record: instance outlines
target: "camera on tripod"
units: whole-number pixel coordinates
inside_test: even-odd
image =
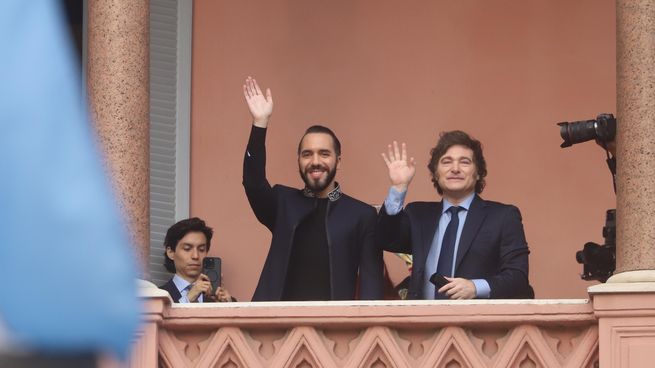
[[[583,265],[583,272],[580,277],[584,280],[596,280],[604,282],[614,273],[616,266],[616,209],[608,209],[606,213],[606,220],[603,229],[604,244],[600,245],[592,242],[587,242],[582,249],[576,253],[576,261]],[[580,121],[557,123],[560,127],[560,135],[564,141],[560,146],[564,148],[594,139],[607,150],[608,144],[614,140],[616,133],[617,122],[612,114],[599,114],[596,119]],[[615,159],[608,156],[608,165],[613,176],[615,175]]]

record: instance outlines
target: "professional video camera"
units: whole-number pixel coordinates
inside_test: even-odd
[[[604,244],[600,245],[592,242],[587,242],[581,251],[576,252],[576,259],[578,263],[583,264],[583,272],[580,277],[584,280],[597,280],[604,282],[612,275],[616,267],[616,209],[608,209],[606,213],[606,221],[603,230]],[[595,139],[606,151],[608,165],[614,179],[616,175],[616,165],[615,158],[610,156],[607,145],[615,139],[617,122],[612,114],[599,114],[596,119],[580,121],[557,123],[560,127],[560,135],[564,141],[561,145],[562,148],[569,147],[575,144]],[[614,180],[614,188],[616,189]]]

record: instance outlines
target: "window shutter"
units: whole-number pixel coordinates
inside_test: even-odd
[[[167,229],[177,220],[188,217],[189,187],[189,145],[191,30],[192,1],[179,0],[150,0],[150,245],[149,268],[151,281],[159,286],[164,283],[172,276],[163,268],[164,254],[163,240]]]

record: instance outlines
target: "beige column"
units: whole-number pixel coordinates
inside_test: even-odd
[[[655,281],[655,27],[655,0],[616,0],[617,34],[617,115],[619,122],[617,137],[617,264],[616,274],[609,282],[646,281]]]
[[[617,116],[618,120],[617,143],[617,270],[607,283],[593,286],[588,289],[598,323],[600,367],[653,367],[653,352],[655,348],[655,132],[655,0],[616,0],[617,44]]]
[[[138,261],[144,271],[142,276],[147,277],[147,262],[149,251],[149,0],[88,0],[88,56],[87,60],[88,92],[91,103],[91,115],[96,125],[100,141],[104,149],[107,162],[132,239]]]

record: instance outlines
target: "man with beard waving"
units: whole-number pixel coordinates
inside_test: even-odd
[[[382,295],[382,252],[376,247],[374,239],[376,212],[373,207],[343,194],[335,178],[341,159],[341,145],[335,134],[328,128],[317,125],[309,127],[301,139],[298,149],[298,164],[300,175],[305,185],[302,190],[281,185],[270,186],[265,174],[266,151],[265,138],[269,119],[272,113],[273,101],[270,89],[264,95],[254,79],[248,77],[243,87],[245,99],[253,119],[253,124],[244,158],[243,184],[250,204],[258,220],[272,232],[271,245],[252,301],[345,300],[356,298],[357,279],[359,278],[359,299],[380,299]]]

